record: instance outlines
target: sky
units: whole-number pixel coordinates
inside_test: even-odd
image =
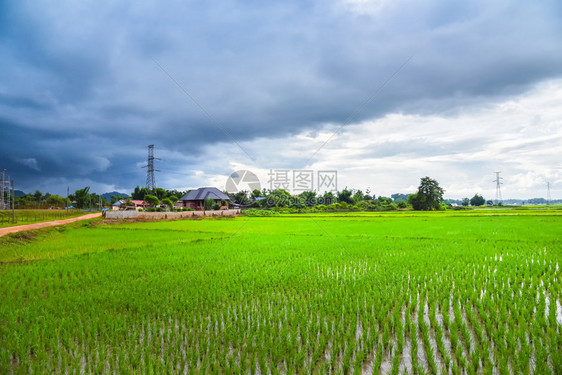
[[[183,190],[207,185],[225,189],[227,177],[236,170],[254,171],[265,189],[274,185],[274,171],[314,171],[337,171],[337,188],[361,189],[377,196],[414,192],[424,175],[438,180],[448,198],[472,197],[476,192],[491,200],[496,194],[495,171],[501,171],[503,199],[546,197],[549,182],[552,199],[562,199],[562,4],[559,0],[519,1],[389,0],[281,1],[108,1],[41,1],[0,1],[0,165],[15,181],[16,189],[61,194],[88,186],[97,194],[116,190],[127,193],[146,182],[147,145],[154,144],[157,187]]]

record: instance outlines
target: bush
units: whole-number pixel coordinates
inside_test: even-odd
[[[246,216],[258,217],[269,216],[274,216],[279,215],[279,212],[274,211],[270,210],[250,209],[242,211],[242,213]]]

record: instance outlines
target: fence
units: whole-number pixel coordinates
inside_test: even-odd
[[[12,213],[8,211],[3,211],[5,212],[0,212],[0,226],[7,224],[28,224],[49,221],[60,219],[65,219],[76,215],[69,215],[65,212],[23,212],[25,213],[17,212],[17,210],[12,220]]]

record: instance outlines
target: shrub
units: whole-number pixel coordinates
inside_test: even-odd
[[[242,213],[246,216],[260,217],[267,216],[274,216],[279,215],[279,212],[274,211],[270,210],[250,209],[242,211]]]

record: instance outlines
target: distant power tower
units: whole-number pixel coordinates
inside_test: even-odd
[[[547,205],[550,205],[551,197],[550,186],[550,182],[547,182]]]
[[[154,155],[154,144],[152,144],[148,146],[148,154],[147,165],[145,166],[147,169],[146,187],[148,191],[153,191],[156,186],[155,181],[155,177],[154,172],[158,172],[160,170],[155,169],[154,166],[154,160],[160,160],[159,158],[155,158]]]
[[[10,184],[10,179],[6,172],[8,171],[4,168],[0,177],[0,210],[6,210],[10,209],[11,196],[10,191],[11,193]]]
[[[500,177],[500,175],[501,172],[494,172],[496,175],[496,179],[492,182],[496,182],[496,204],[497,204],[501,203],[502,199],[501,188],[501,184],[504,184],[500,181],[504,178]]]

